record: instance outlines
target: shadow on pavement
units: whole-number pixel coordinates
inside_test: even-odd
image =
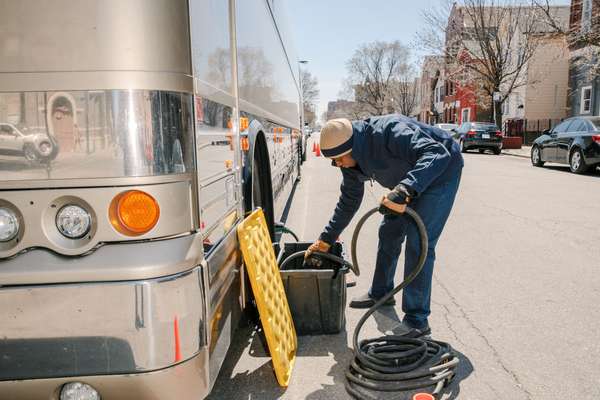
[[[388,307],[382,307],[372,315],[377,324],[377,328],[380,332],[384,334],[389,333],[398,334],[402,334],[401,319],[396,311],[395,307],[392,306]]]
[[[285,394],[285,388],[281,388],[277,383],[262,332],[255,327],[239,328],[236,334],[212,391],[206,400],[227,399],[235,400],[250,399],[278,400]],[[265,362],[258,368],[250,371],[239,372],[233,375],[233,370],[247,348],[252,357],[263,358]]]
[[[285,396],[287,389],[279,387],[275,378],[264,337],[261,331],[254,326],[239,329],[236,335],[211,394],[206,400],[228,399],[235,400],[248,400],[252,399],[269,400],[279,399]],[[299,360],[305,357],[324,357],[330,361],[333,356],[333,364],[323,381],[334,382],[321,384],[321,388],[305,396],[306,400],[333,400],[350,398],[345,389],[345,373],[353,357],[353,350],[348,342],[348,332],[345,331],[335,335],[299,336],[297,357]],[[460,361],[456,376],[448,387],[444,388],[443,400],[459,399],[460,389],[460,382],[468,377],[475,370],[468,357],[455,349]],[[384,333],[397,332],[400,319],[394,307],[386,307],[374,315],[378,330]],[[234,368],[245,351],[255,358],[263,359],[264,363],[255,369],[234,373]],[[369,397],[375,399],[398,400],[410,400],[417,391],[396,394],[384,393],[379,397]],[[294,385],[294,377],[290,384]]]
[[[445,395],[442,399],[447,400],[453,400],[459,398],[460,390],[460,382],[467,378],[474,370],[474,366],[473,365],[466,355],[454,349],[460,361],[459,365],[457,369],[456,374],[449,386],[444,389]]]
[[[346,381],[345,373],[353,357],[353,349],[347,345],[346,334],[342,339],[339,334],[334,336],[317,336],[321,346],[327,346],[334,356],[335,364],[327,374],[333,378],[333,384],[326,384],[320,389],[308,395],[305,399],[314,400],[325,400],[350,398],[344,387]],[[468,377],[474,370],[473,365],[465,354],[454,349],[460,361],[456,374],[450,385],[443,390],[442,400],[453,400],[459,398],[460,390],[460,382]],[[373,316],[377,324],[377,329],[383,333],[393,333],[397,334],[401,332],[399,325],[401,320],[394,307],[384,307],[381,311],[374,313]],[[424,390],[417,390],[403,393],[383,393],[366,395],[365,398],[392,400],[411,400],[413,395]],[[315,355],[312,350],[305,351],[298,354]],[[339,342],[327,343],[333,339]]]
[[[306,396],[306,400],[322,400],[345,399],[350,398],[344,389],[345,381],[345,372],[353,357],[352,349],[348,347],[347,338],[347,332],[345,331],[337,335],[309,336],[301,338],[303,343],[299,356],[308,356],[332,354],[335,362],[327,374],[327,375],[333,379],[333,384],[321,384],[322,388],[311,393]]]
[[[546,165],[542,168],[552,171],[555,171],[559,173],[565,173],[575,175],[577,174],[572,173],[568,165]],[[592,168],[583,174],[579,175],[582,176],[589,176],[597,178],[600,178],[600,168],[599,170],[597,166],[596,168]]]

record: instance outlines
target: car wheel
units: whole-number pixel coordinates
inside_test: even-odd
[[[33,146],[29,145],[26,145],[23,150],[25,159],[30,162],[34,162],[38,159],[38,155],[36,151]]]
[[[478,150],[480,154],[481,154],[485,153],[485,149],[480,149]]]
[[[495,148],[494,147],[493,152],[496,155],[500,155],[501,153],[501,149],[499,148]]]
[[[466,153],[467,151],[467,149],[464,144],[464,140],[461,140],[460,143],[460,149],[462,153]]]
[[[580,174],[584,173],[590,168],[585,162],[582,152],[579,148],[575,148],[571,153],[569,162],[570,168],[573,173]]]
[[[541,158],[541,152],[538,146],[533,146],[531,152],[531,161],[533,166],[539,167],[543,167],[544,163]]]

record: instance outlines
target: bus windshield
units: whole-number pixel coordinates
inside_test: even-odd
[[[57,179],[137,177],[184,173],[194,169],[192,95],[183,93],[137,90],[114,90],[110,91],[42,92],[0,93],[0,181]]]

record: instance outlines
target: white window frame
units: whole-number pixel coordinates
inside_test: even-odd
[[[512,98],[512,96],[509,96],[502,105],[502,111],[504,115],[510,115],[510,105]]]
[[[470,122],[471,122],[471,109],[470,107],[468,108],[463,108],[461,111],[461,123]],[[465,121],[464,115],[465,117],[465,112],[466,111],[467,118]]]
[[[593,4],[593,0],[583,0],[582,3],[581,26],[581,33],[587,33],[591,30],[592,10]]]
[[[580,114],[590,114],[592,110],[592,96],[593,98],[592,86],[584,86],[586,87],[582,87],[581,91],[580,110]],[[589,94],[588,107],[586,110],[585,104],[586,100],[585,99],[585,94],[589,89]]]

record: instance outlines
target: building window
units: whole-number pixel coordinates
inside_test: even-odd
[[[506,115],[510,114],[510,101],[512,96],[509,96],[504,102],[502,105],[502,112],[505,116]]]
[[[520,47],[518,50],[518,55],[517,66],[522,66],[524,63],[525,51],[526,53],[527,49]]]
[[[592,103],[592,86],[582,87],[580,110],[581,115],[582,114],[587,114],[591,113]]]
[[[582,33],[587,33],[591,30],[592,10],[592,0],[583,0],[582,9],[581,29]]]
[[[470,118],[471,110],[470,108],[466,108],[462,109],[462,114],[461,123],[470,122]]]

